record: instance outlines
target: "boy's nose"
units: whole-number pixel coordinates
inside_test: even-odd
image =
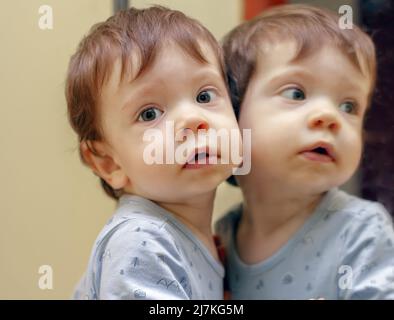
[[[185,114],[177,121],[176,128],[176,132],[182,131],[186,131],[190,130],[194,133],[198,133],[198,130],[207,130],[209,129],[209,125],[207,120],[204,116],[200,114],[195,112],[190,112],[192,113]]]
[[[337,116],[333,111],[327,110],[320,110],[322,111],[318,111],[313,114],[309,116],[308,123],[308,128],[313,129],[327,129],[335,133],[340,129],[340,123]]]

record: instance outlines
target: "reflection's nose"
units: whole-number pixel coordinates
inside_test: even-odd
[[[327,129],[333,132],[337,132],[340,128],[340,122],[336,113],[335,110],[328,108],[324,108],[317,110],[309,116],[308,121],[308,128],[313,129]]]

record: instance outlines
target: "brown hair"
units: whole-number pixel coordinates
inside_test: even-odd
[[[297,51],[293,61],[300,59],[320,48],[326,43],[332,44],[339,48],[359,70],[371,79],[371,86],[369,97],[371,97],[375,83],[376,73],[376,61],[374,44],[369,36],[353,24],[353,29],[340,29],[338,24],[339,16],[328,10],[306,5],[284,5],[275,7],[266,11],[261,15],[250,21],[244,23],[232,30],[224,39],[223,46],[231,94],[234,110],[237,117],[249,82],[256,68],[258,58],[261,53],[260,47],[263,42],[268,44],[284,40],[294,40],[297,46]]]
[[[85,163],[81,150],[81,143],[86,142],[87,146],[94,154],[98,155],[90,142],[96,140],[104,140],[104,135],[100,126],[98,107],[100,92],[112,70],[115,60],[121,57],[122,67],[122,80],[131,67],[136,68],[138,78],[154,61],[157,54],[169,41],[178,45],[189,55],[201,63],[207,63],[199,44],[200,40],[211,48],[217,58],[223,77],[225,77],[224,66],[221,47],[211,33],[197,21],[188,17],[179,11],[171,10],[161,6],[156,6],[145,9],[131,8],[117,13],[104,22],[94,25],[88,34],[81,41],[76,52],[71,58],[69,65],[65,91],[68,109],[68,116],[72,127],[77,134],[80,142],[80,151],[81,160]],[[118,199],[122,191],[115,190],[101,178],[101,184],[106,193],[114,199]],[[132,64],[132,54],[137,54],[139,62],[137,66]]]

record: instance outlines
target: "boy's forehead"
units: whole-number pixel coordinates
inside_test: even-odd
[[[199,61],[178,44],[170,43],[162,46],[156,53],[154,58],[144,69],[141,74],[141,57],[137,53],[130,55],[129,60],[125,66],[120,56],[116,58],[106,80],[103,84],[100,98],[101,104],[107,104],[125,91],[138,86],[151,87],[166,80],[169,73],[190,72],[192,69],[192,74],[187,74],[190,79],[205,77],[209,75],[219,77],[224,81],[223,72],[219,60],[212,47],[202,41],[200,47],[202,56],[206,61]]]
[[[212,47],[207,41],[199,40],[201,41],[198,41],[201,52],[203,56],[207,61],[209,63],[213,65],[217,66],[218,69],[220,69],[220,63],[218,55]]]
[[[102,91],[101,89],[102,95],[106,93],[108,91],[116,91],[116,90],[120,85],[124,79],[130,78],[136,75],[137,72],[135,68],[131,68],[126,66],[125,74],[123,76],[123,71],[122,69],[124,68],[121,57],[117,57],[119,58],[116,58],[112,66],[112,70],[109,72],[106,80],[103,84]],[[137,61],[138,57],[134,57],[133,60],[135,59]]]
[[[154,58],[148,62],[148,63],[144,68],[143,73],[149,73],[150,70],[155,67],[160,67],[167,62],[163,60],[176,60],[181,56],[190,58],[201,65],[208,64],[214,66],[221,73],[221,69],[219,57],[210,44],[207,41],[197,40],[202,56],[207,62],[200,61],[190,53],[188,49],[183,47],[179,44],[168,41],[162,43],[154,53]],[[123,82],[130,83],[138,79],[142,75],[141,70],[143,60],[139,52],[132,52],[126,61],[122,61],[120,54],[115,60],[113,66],[113,70],[110,72],[107,83],[109,85],[119,85]]]

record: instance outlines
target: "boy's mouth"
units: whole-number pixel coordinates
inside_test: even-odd
[[[206,146],[207,147],[203,147],[197,148],[191,152],[191,153],[187,159],[188,159],[184,165],[183,164],[183,168],[199,168],[202,166],[212,164],[217,164],[219,156],[214,152],[211,150]]]
[[[324,142],[318,142],[300,152],[301,156],[302,155],[309,160],[320,162],[334,162],[336,161],[336,157],[333,146],[331,144]]]

